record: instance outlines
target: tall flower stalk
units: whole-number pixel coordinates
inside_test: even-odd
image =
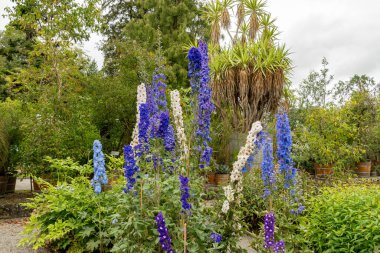
[[[127,183],[126,184],[126,188],[124,188],[124,191],[127,192],[133,189],[134,185],[136,182],[136,175],[139,171],[139,167],[136,164],[135,158],[134,155],[134,151],[131,145],[126,145],[124,148],[124,161],[125,159],[124,168],[124,172]]]
[[[296,177],[297,171],[294,165],[293,161],[291,157],[292,141],[291,131],[288,117],[287,112],[283,111],[276,114],[277,143],[277,155],[279,166],[279,170],[285,177],[285,181],[284,186],[287,190],[296,184]]]
[[[270,212],[265,215],[264,222],[264,248],[267,249],[273,250],[274,252],[279,253],[285,252],[285,244],[283,240],[275,242],[275,218],[274,213]]]
[[[255,142],[258,134],[262,129],[261,123],[258,121],[253,123],[251,129],[248,134],[245,145],[240,149],[237,159],[234,163],[230,178],[230,185],[227,187],[225,187],[225,193],[226,199],[223,204],[222,211],[223,213],[227,213],[230,208],[230,204],[234,202],[240,203],[240,196],[243,189],[242,182],[242,170],[246,163],[250,155],[254,152],[255,146]]]
[[[157,230],[159,234],[159,240],[162,250],[168,253],[172,253],[176,252],[172,249],[171,243],[171,239],[169,235],[169,232],[166,226],[165,220],[163,216],[162,212],[159,212],[155,219],[156,220]]]
[[[139,134],[140,114],[140,105],[144,103],[146,103],[147,96],[146,93],[146,88],[144,82],[137,87],[137,101],[136,105],[137,109],[136,118],[136,122],[132,135],[132,141],[130,145],[133,147],[137,146],[139,143]]]
[[[102,191],[101,184],[105,184],[104,185],[108,183],[108,180],[105,169],[105,164],[104,155],[102,151],[102,145],[100,141],[99,140],[95,140],[93,144],[93,152],[94,150],[93,158],[94,172],[94,176],[92,180],[92,187],[93,185],[95,193],[99,193]]]
[[[192,89],[193,96],[196,98],[194,105],[197,109],[196,113],[197,127],[195,131],[196,142],[195,149],[200,155],[199,167],[202,168],[209,166],[212,154],[212,149],[209,145],[211,140],[210,133],[211,114],[215,109],[215,107],[211,100],[212,98],[212,92],[209,85],[210,81],[210,72],[208,58],[208,48],[206,43],[202,41],[199,41],[199,48],[194,47],[189,50],[188,59],[189,57],[189,72],[190,82]]]
[[[189,155],[189,149],[187,143],[187,138],[184,130],[183,115],[182,108],[180,102],[180,94],[178,90],[174,90],[170,92],[171,99],[171,103],[172,111],[174,119],[175,127],[176,129],[177,141],[179,144],[181,151],[181,160],[186,160]]]

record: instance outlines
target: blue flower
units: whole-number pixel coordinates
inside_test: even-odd
[[[209,165],[212,154],[212,148],[208,146],[211,140],[210,133],[211,114],[216,109],[212,101],[212,92],[209,85],[210,79],[210,71],[208,63],[208,50],[207,45],[204,41],[199,41],[199,48],[191,48],[188,55],[189,61],[189,74],[192,90],[197,102],[197,119],[198,127],[195,132],[197,140],[195,146],[195,150],[201,153],[200,167],[202,168]]]
[[[107,184],[108,180],[105,169],[105,164],[104,155],[102,151],[102,145],[100,141],[99,140],[95,140],[93,144],[93,148],[94,152],[93,157],[94,172],[94,176],[92,180],[92,187],[93,185],[95,193],[99,193],[102,191],[101,188],[101,184]]]
[[[127,182],[126,187],[124,190],[125,192],[130,191],[133,187],[136,181],[136,173],[140,172],[139,171],[139,167],[136,164],[136,162],[134,156],[134,151],[131,145],[125,145],[124,148],[124,161],[125,159],[124,166],[124,172],[126,179]]]
[[[210,237],[210,239],[214,242],[219,244],[221,242],[222,238],[222,236],[220,234],[213,232]]]
[[[284,186],[288,189],[296,184],[296,177],[297,171],[294,165],[293,161],[291,157],[292,141],[291,130],[290,128],[288,116],[286,112],[283,112],[276,114],[277,144],[277,155],[279,166],[279,172],[285,175],[285,181]]]
[[[262,181],[263,179],[265,189],[264,190],[264,197],[268,197],[271,193],[272,190],[274,190],[275,182],[274,166],[273,161],[273,152],[272,141],[270,137],[267,137],[267,138],[264,144],[263,154],[262,169]]]
[[[159,234],[159,240],[162,250],[163,250],[168,253],[172,253],[176,252],[172,249],[171,244],[171,239],[167,228],[165,222],[162,212],[159,212],[155,219],[156,220],[157,230]]]
[[[184,177],[180,175],[179,174],[179,179],[181,184],[180,188],[181,192],[181,197],[182,207],[185,213],[189,213],[188,212],[191,208],[191,204],[188,203],[188,199],[190,196],[189,191],[189,187],[188,182],[189,184],[189,179],[188,177]]]

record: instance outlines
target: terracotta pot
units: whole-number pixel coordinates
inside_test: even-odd
[[[216,185],[216,174],[214,173],[208,173],[207,176],[208,180],[208,184],[212,185]]]
[[[224,186],[228,185],[230,177],[230,175],[228,174],[216,174],[215,177],[216,185],[219,186]]]
[[[33,181],[33,190],[36,191],[41,191],[42,189],[46,189],[50,186],[46,183],[37,183],[34,179]]]
[[[356,172],[357,173],[359,177],[370,177],[371,169],[371,165],[372,165],[371,161],[367,162],[361,162],[357,163]]]
[[[17,178],[16,176],[8,176],[7,186],[6,189],[6,193],[14,193],[15,191],[16,184]]]
[[[6,193],[7,184],[8,180],[8,177],[6,176],[0,176],[0,195],[2,195]]]
[[[322,177],[327,176],[333,174],[333,168],[332,170],[333,165],[331,164],[324,165],[318,164],[314,164],[315,172],[315,176],[318,177]]]

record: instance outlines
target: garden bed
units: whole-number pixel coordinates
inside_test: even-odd
[[[0,219],[7,219],[14,218],[27,217],[30,215],[31,211],[26,209],[26,208],[21,206],[21,203],[24,203],[28,201],[28,198],[31,198],[34,194],[30,192],[15,192],[17,193],[8,194],[1,196],[0,197]]]

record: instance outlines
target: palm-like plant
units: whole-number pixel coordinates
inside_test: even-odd
[[[233,110],[235,126],[243,131],[247,131],[253,122],[262,118],[264,113],[275,111],[283,95],[287,75],[291,68],[291,62],[288,56],[289,52],[284,45],[280,45],[277,40],[278,32],[274,19],[264,9],[267,3],[263,0],[247,0],[225,1],[215,0],[206,4],[205,16],[212,25],[212,45],[210,49],[210,65],[212,76],[213,99],[219,111],[224,115],[223,110]],[[219,43],[222,29],[230,35],[231,44],[221,47]],[[230,27],[230,20],[232,19],[229,15],[235,8],[237,24],[231,30],[236,29],[235,34],[231,34]],[[224,13],[228,13],[228,19],[223,17]]]

